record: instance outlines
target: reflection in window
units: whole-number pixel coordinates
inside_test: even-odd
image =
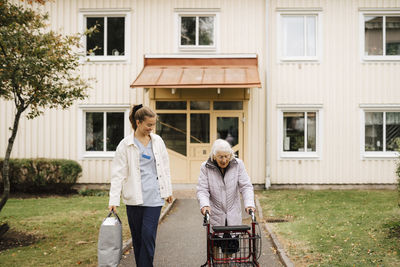
[[[86,45],[86,49],[89,55],[104,55],[104,17],[88,17],[87,20],[87,27],[88,29],[96,26],[97,30],[90,35],[86,37],[87,42]]]
[[[156,109],[173,110],[186,110],[187,104],[187,102],[185,101],[156,101]]]
[[[386,19],[385,27],[386,31],[385,41],[386,47],[386,55],[400,55],[400,16],[395,17],[391,17],[387,16]]]
[[[86,139],[85,144],[86,151],[115,151],[117,146],[124,136],[124,112],[86,112],[86,123],[85,127],[86,133]],[[105,133],[106,139],[104,136],[104,131]]]
[[[210,108],[210,102],[208,101],[191,101],[190,104],[190,109],[193,110],[209,110]]]
[[[217,139],[223,139],[227,141],[232,147],[238,144],[239,130],[239,123],[238,125],[239,118],[237,117],[217,117]]]
[[[283,116],[284,133],[284,137],[283,142],[284,142],[283,151],[304,151],[304,112],[294,113],[285,112]]]
[[[86,48],[88,55],[93,56],[120,56],[125,54],[125,17],[110,17],[105,16],[101,17],[86,17],[86,26],[88,29],[95,26],[97,28],[95,32],[90,35],[86,37]]]
[[[398,151],[399,147],[400,137],[400,112],[386,112],[386,150],[389,151]]]
[[[214,104],[214,110],[242,110],[243,108],[243,102],[241,101],[215,101]]]
[[[190,117],[190,134],[191,134],[190,138],[190,142],[193,143],[209,143],[210,141],[209,135],[210,129],[210,115],[208,114],[191,114]]]
[[[166,147],[172,150],[185,156],[187,155],[186,146],[186,131],[187,127],[186,118],[186,114],[158,114],[158,119],[156,127],[156,133],[162,137],[166,145]]]
[[[210,46],[214,46],[215,19],[215,16],[180,16],[180,23],[181,27],[180,32],[180,45],[185,46],[201,46],[205,47]]]
[[[307,151],[316,151],[316,113],[314,112],[307,112]]]
[[[365,112],[365,151],[397,151],[399,147],[400,137],[400,112]]]
[[[214,18],[213,16],[209,16],[207,17],[199,17],[199,45],[212,46],[214,43]]]
[[[364,17],[365,51],[365,55],[387,56],[396,56],[400,55],[400,16],[366,16]]]
[[[383,149],[383,112],[366,112],[365,115],[365,151],[382,151]]]
[[[295,16],[291,15],[282,15],[283,31],[283,41],[282,39],[283,47],[282,49],[284,57],[309,57],[316,56],[317,40],[317,15],[307,15],[309,16],[299,15]]]
[[[317,139],[316,132],[316,112],[283,112],[283,128],[284,132],[283,141],[283,151],[294,152],[316,152],[316,143]],[[305,138],[305,133],[307,133],[307,138]]]
[[[86,151],[103,151],[104,144],[103,141],[103,128],[104,130],[103,123],[103,113],[101,112],[93,112],[89,113],[90,112],[86,113]]]
[[[196,17],[181,17],[181,45],[195,45],[196,43]]]
[[[107,141],[106,143],[107,151],[115,151],[119,143],[124,137],[124,113],[118,112],[108,112],[106,117],[107,123],[106,133],[107,135]]]
[[[383,17],[372,17],[366,16],[365,19],[365,54],[368,55],[383,55]]]
[[[123,17],[109,17],[107,21],[108,21],[107,30],[108,34],[107,39],[107,54],[108,56],[112,55],[114,56],[123,55],[124,53],[125,35],[124,37],[125,29],[125,18]]]

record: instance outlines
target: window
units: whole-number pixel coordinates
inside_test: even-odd
[[[399,148],[400,136],[400,111],[370,111],[366,110],[364,116],[364,149],[366,156],[385,156],[384,153],[387,156],[395,156]]]
[[[158,118],[156,128],[156,133],[162,137],[166,145],[166,147],[172,150],[185,156],[187,155],[186,140],[187,127],[187,123],[186,114],[166,113],[158,113]]]
[[[242,110],[243,108],[243,101],[214,101],[214,110]]]
[[[86,52],[86,56],[89,61],[105,61],[126,60],[129,49],[129,34],[130,30],[128,30],[130,18],[128,12],[114,12],[96,13],[87,11],[81,13],[82,19],[82,31],[90,28],[95,27],[95,31],[90,35],[85,36],[83,44]]]
[[[157,101],[156,104],[156,109],[174,110],[186,110],[187,108],[187,102],[185,101]]]
[[[320,152],[321,134],[320,135],[321,124],[320,120],[322,111],[318,109],[312,109],[308,110],[304,109],[287,108],[282,110],[279,112],[280,130],[279,140],[280,154],[281,158],[288,157],[319,157]]]
[[[389,13],[385,14],[363,13],[361,17],[362,32],[363,48],[362,48],[364,59],[400,60],[400,13],[394,14]]]
[[[99,108],[93,107],[87,108],[85,107],[81,109],[82,127],[82,136],[80,145],[83,157],[112,157],[120,141],[129,133],[130,127],[128,116],[129,116],[129,106],[126,108]]]
[[[316,14],[280,14],[280,30],[278,31],[281,35],[278,46],[280,50],[281,60],[318,60],[319,54],[319,29],[320,25],[319,20],[320,15]]]
[[[177,38],[178,50],[201,50],[212,51],[216,50],[217,46],[217,37],[218,29],[217,31],[218,19],[218,9],[199,9],[199,13],[191,10],[179,9],[175,9],[177,20]]]
[[[207,16],[180,16],[180,46],[185,47],[214,47],[215,31],[215,16]]]

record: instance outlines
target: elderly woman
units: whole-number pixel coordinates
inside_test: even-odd
[[[244,205],[248,213],[250,209],[255,210],[253,187],[242,160],[236,158],[232,149],[228,142],[218,138],[213,144],[209,158],[206,162],[202,163],[197,188],[197,196],[203,216],[207,210],[210,215],[210,224],[213,226],[221,226],[242,225],[242,220],[240,194],[241,193],[244,201]]]

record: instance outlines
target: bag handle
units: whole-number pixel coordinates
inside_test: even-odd
[[[119,217],[116,212],[115,213],[113,209],[112,212],[111,210],[106,218],[111,217],[111,215],[113,215],[117,218],[120,223],[122,223]]]

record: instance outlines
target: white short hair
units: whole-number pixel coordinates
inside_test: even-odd
[[[213,160],[217,153],[220,152],[230,153],[231,156],[230,159],[231,160],[236,157],[235,156],[233,149],[232,149],[230,144],[225,140],[221,139],[218,139],[214,141],[214,142],[211,149],[210,158]]]

